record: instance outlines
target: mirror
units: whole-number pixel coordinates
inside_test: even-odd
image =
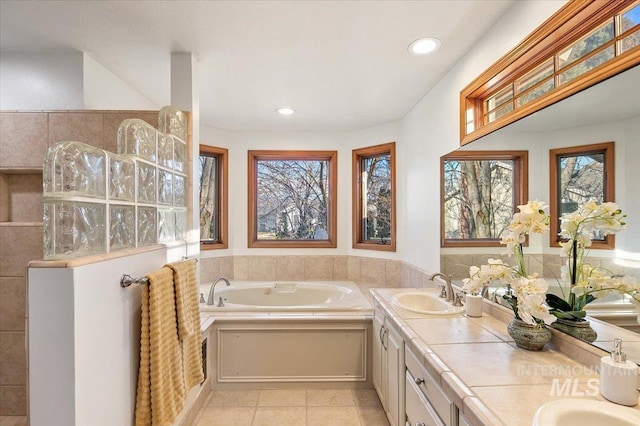
[[[553,149],[615,141],[615,164],[616,202],[628,216],[626,229],[616,235],[615,250],[591,250],[589,257],[617,273],[633,275],[640,278],[640,199],[637,186],[640,182],[640,108],[640,65],[628,70],[462,147],[456,151],[476,150],[529,150],[529,199],[550,200],[549,152]],[[600,337],[592,344],[608,351],[612,349],[614,337],[622,337],[625,342],[625,351],[633,361],[640,364],[640,334],[601,323],[597,318],[617,318],[617,323],[632,329],[635,322],[636,330],[640,330],[640,326],[631,313],[632,305],[626,300],[613,300],[587,305],[589,315],[596,319],[593,324]],[[478,267],[486,257],[486,250],[480,254],[469,256],[469,249],[447,248],[442,251],[443,272],[452,273],[456,279],[464,278],[463,259],[468,272],[470,258]],[[544,235],[544,240],[527,248],[525,255],[533,255],[544,260],[544,270],[550,269],[552,274],[543,273],[552,283],[554,276],[560,277],[559,268],[566,258],[559,258],[559,248],[550,247],[548,236]],[[455,262],[457,255],[461,258],[456,268],[446,266]]]

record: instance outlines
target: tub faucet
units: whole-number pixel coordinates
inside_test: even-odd
[[[453,290],[450,277],[443,273],[438,272],[433,274],[432,274],[429,279],[433,281],[436,277],[440,277],[445,283],[444,290],[445,288],[446,296],[446,300],[451,302],[454,303],[455,299],[455,295],[453,294]]]
[[[222,281],[226,283],[226,286],[230,286],[230,284],[229,280],[223,277],[221,277],[211,283],[207,300],[207,305],[213,305],[215,301],[214,294],[215,287],[218,282]]]

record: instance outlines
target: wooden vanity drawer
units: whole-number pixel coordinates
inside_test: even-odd
[[[452,425],[452,416],[456,410],[455,406],[444,393],[440,386],[426,370],[424,366],[419,362],[417,358],[410,350],[405,350],[405,362],[408,372],[412,378],[413,384],[419,389],[434,408],[438,415],[447,426]]]
[[[414,378],[407,370],[405,380],[406,391],[405,393],[407,424],[411,426],[423,425],[426,426],[443,426],[444,424],[429,402],[425,399],[424,395],[414,382]]]

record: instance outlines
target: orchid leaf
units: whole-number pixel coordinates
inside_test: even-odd
[[[573,310],[570,304],[563,299],[553,294],[546,294],[546,303],[554,310],[562,311],[564,312],[568,312]]]

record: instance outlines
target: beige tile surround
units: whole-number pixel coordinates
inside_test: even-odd
[[[499,251],[493,254],[442,254],[440,257],[440,267],[441,271],[449,275],[454,279],[458,280],[469,277],[469,267],[473,265],[478,266],[487,263],[490,258],[497,259],[501,259],[508,264],[513,264],[513,259]],[[560,269],[566,263],[566,258],[554,254],[536,255],[524,255],[528,273],[536,273],[541,276],[550,277],[561,277]],[[615,263],[616,259],[595,256],[596,251],[592,251],[588,259],[589,263],[595,266],[600,266],[609,270],[614,274],[631,275],[637,275],[638,268],[625,267]]]
[[[117,129],[125,118],[140,118],[157,127],[158,111],[34,111],[30,112],[2,111],[0,115],[0,416],[3,416],[2,425],[11,420],[4,416],[23,416],[27,415],[26,322],[26,272],[29,261],[41,259],[43,254],[42,239],[43,228],[42,187],[42,167],[46,150],[58,141],[72,140],[85,142],[93,146],[115,152],[117,143]]]
[[[220,277],[224,277],[240,281],[273,281],[277,280],[298,281],[311,281],[344,280],[356,282],[365,293],[369,288],[392,287],[435,287],[436,283],[427,279],[434,271],[426,271],[402,261],[354,256],[286,256],[282,255],[274,256],[230,256],[201,258],[199,263],[201,284],[207,284]]]

